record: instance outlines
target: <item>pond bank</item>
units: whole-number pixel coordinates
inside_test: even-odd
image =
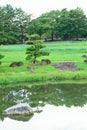
[[[58,71],[55,73],[56,72],[46,73],[41,73],[43,74],[39,73],[41,74],[33,73],[32,74],[24,73],[25,74],[16,73],[12,75],[10,73],[10,75],[8,74],[0,76],[0,88],[2,85],[13,84],[20,84],[24,83],[33,84],[37,84],[44,83],[42,84],[47,83],[51,83],[62,82],[60,83],[64,82],[63,83],[67,81],[69,81],[66,83],[68,83],[72,82],[70,83],[77,82],[75,83],[84,82],[82,83],[87,82],[87,71]]]
[[[19,81],[15,82],[17,81],[11,82],[3,82],[1,83],[0,81],[0,88],[13,88],[18,86],[19,87],[23,86],[32,87],[33,85],[37,86],[38,85],[49,85],[56,84],[54,85],[59,84],[79,84],[77,85],[82,84],[87,84],[87,80],[59,80],[57,81],[43,81],[35,82],[37,81],[33,82],[35,81],[31,82],[25,81],[21,81],[17,82]]]

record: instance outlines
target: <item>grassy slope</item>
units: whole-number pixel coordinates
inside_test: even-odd
[[[46,47],[45,49],[46,49],[51,53],[49,54],[51,55],[38,58],[39,62],[42,58],[49,58],[52,62],[53,63],[60,61],[76,61],[76,65],[77,65],[79,69],[80,67],[80,71],[76,72],[68,71],[61,71],[57,69],[50,65],[40,66],[42,65],[36,65],[35,68],[35,72],[32,73],[28,68],[27,70],[28,63],[25,59],[26,55],[25,56],[26,48],[28,46],[24,45],[16,45],[0,46],[0,53],[4,55],[5,57],[6,58],[2,59],[2,63],[0,66],[0,83],[10,82],[32,81],[39,81],[44,80],[42,81],[53,80],[62,80],[83,79],[87,79],[87,64],[83,62],[84,58],[81,57],[82,55],[87,53],[87,42],[55,42],[53,43],[45,43]],[[9,67],[10,63],[14,62],[15,61],[22,61],[24,62],[24,66],[20,67],[12,68]]]

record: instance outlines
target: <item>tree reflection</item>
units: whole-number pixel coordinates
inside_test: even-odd
[[[61,106],[66,105],[67,107],[76,106],[80,106],[80,107],[84,106],[87,102],[87,84],[82,85],[78,84],[57,84],[55,85],[48,84],[44,85],[40,85],[36,86],[34,85],[31,87],[24,86],[22,87],[18,86],[13,88],[8,88],[0,89],[0,119],[3,120],[4,120],[4,118],[2,114],[2,111],[8,107],[9,107],[17,103],[24,102],[26,102],[30,104],[32,108],[37,107],[44,106],[46,104],[50,104],[58,106]],[[20,117],[16,117],[15,119],[19,118]]]

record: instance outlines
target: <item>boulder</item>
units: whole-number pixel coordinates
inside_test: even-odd
[[[48,59],[42,59],[41,62],[42,66],[43,65],[51,64],[51,61]]]
[[[29,115],[34,114],[34,112],[32,108],[31,108],[29,104],[25,103],[22,103],[18,104],[6,109],[7,110],[4,110],[3,114],[6,115]]]
[[[19,61],[21,62],[12,62],[10,65],[10,67],[15,67],[24,65],[23,64],[23,62]]]
[[[85,63],[87,63],[87,60],[84,60]]]
[[[87,58],[87,55],[83,54],[85,55],[82,55],[83,58]]]

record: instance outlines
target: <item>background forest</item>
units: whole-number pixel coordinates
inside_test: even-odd
[[[0,7],[0,44],[21,44],[25,43],[25,41],[31,38],[32,40],[36,35],[36,39],[41,39],[45,41],[62,40],[86,40],[87,36],[87,16],[86,16],[81,8],[78,8],[70,10],[65,9],[52,11],[45,13],[38,17],[39,18],[32,19],[32,15],[30,14],[25,13],[21,8],[14,8],[10,5],[5,5],[7,6]]]

